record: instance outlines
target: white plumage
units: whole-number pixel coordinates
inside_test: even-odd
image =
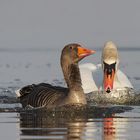
[[[94,91],[102,90],[103,88],[103,71],[101,65],[102,64],[95,65],[91,63],[87,63],[85,64],[81,64],[80,67],[80,71],[82,83],[82,87],[83,87],[85,93],[88,93]],[[125,90],[126,87],[130,88],[134,88],[133,87],[127,76],[119,69],[116,74],[117,74],[118,80],[114,80],[114,90]]]
[[[114,44],[113,42],[107,42],[105,45],[104,49],[103,49],[101,61],[102,64],[97,64],[97,65],[90,63],[82,64],[78,67],[80,67],[80,71],[82,83],[82,87],[83,87],[85,93],[87,93],[95,91],[104,90],[103,82],[104,80],[104,66],[103,62],[105,62],[110,65],[112,63],[116,62],[115,69],[116,69],[115,76],[113,83],[113,90],[125,90],[127,88],[133,88],[133,87],[127,76],[119,69],[118,70],[119,60],[118,55],[117,48]]]

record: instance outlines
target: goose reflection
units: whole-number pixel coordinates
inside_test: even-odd
[[[121,132],[127,128],[127,118],[123,120],[123,124],[121,118],[114,118],[115,114],[114,112],[121,112],[118,108],[118,111],[115,107],[114,111],[109,112],[109,108],[99,108],[99,107],[95,109],[95,112],[90,112],[92,111],[80,113],[81,112],[75,112],[68,114],[66,114],[60,111],[56,112],[56,111],[50,113],[50,112],[42,110],[43,111],[29,111],[21,112],[20,115],[20,128],[21,134],[20,136],[22,140],[25,139],[34,139],[32,138],[41,139],[65,139],[63,140],[70,139],[78,140],[85,139],[95,139],[114,140],[118,137],[119,137]]]
[[[54,114],[50,117],[49,115],[48,117],[46,113],[35,114],[33,113],[20,113],[20,123],[21,139],[23,139],[26,137],[30,138],[37,137],[40,139],[42,138],[58,139],[81,139],[82,136],[84,132],[86,125],[86,123],[87,119],[83,117],[77,117],[73,118],[65,117],[67,118],[62,118],[58,116],[54,116],[56,115]]]

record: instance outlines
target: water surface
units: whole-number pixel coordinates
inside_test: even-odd
[[[28,84],[43,82],[48,82],[52,84],[57,85],[66,86],[64,82],[59,60],[60,54],[60,50],[46,49],[41,49],[35,50],[31,49],[27,50],[20,50],[17,49],[13,50],[1,50],[0,53],[0,94],[0,136],[5,140],[15,140],[22,139],[20,140],[31,139],[84,139],[111,140],[115,140],[119,139],[123,140],[127,139],[128,140],[138,140],[140,136],[140,106],[116,106],[101,106],[92,110],[94,111],[85,112],[81,115],[69,116],[68,117],[59,115],[58,116],[56,112],[51,114],[45,111],[40,113],[35,111],[27,112],[21,112],[21,105],[15,101],[15,90]],[[120,66],[121,70],[125,72],[128,76],[132,83],[137,93],[140,93],[140,77],[139,73],[140,67],[140,49],[120,49],[119,53],[120,55]],[[101,50],[97,50],[97,53],[84,59],[81,63],[92,62],[96,64],[100,63]]]

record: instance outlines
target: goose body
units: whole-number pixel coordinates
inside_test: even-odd
[[[83,93],[83,89],[81,85],[81,80],[78,63],[81,60],[85,57],[94,53],[95,51],[90,50],[82,47],[78,44],[70,44],[66,46],[65,46],[61,54],[61,65],[65,80],[68,88],[53,86],[49,84],[43,83],[41,83],[37,85],[29,85],[24,87],[17,91],[16,92],[17,95],[23,107],[29,106],[36,107],[45,107],[50,108],[65,105],[73,105],[77,104],[81,105],[85,105],[87,104],[84,92]]]
[[[95,91],[105,91],[109,93],[110,92],[113,90],[124,90],[127,88],[133,88],[133,87],[127,76],[119,69],[118,68],[119,62],[119,58],[117,49],[114,43],[112,42],[107,42],[103,50],[102,55],[101,64],[93,65],[95,64],[90,63],[82,64],[79,66],[81,75],[82,85],[84,92],[87,93]],[[109,78],[111,74],[111,78],[109,80]],[[113,74],[114,71],[114,76]]]

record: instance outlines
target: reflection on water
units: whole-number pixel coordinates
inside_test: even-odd
[[[52,83],[55,85],[66,86],[63,82],[63,76],[61,71],[59,59],[60,55],[60,50],[50,50],[46,49],[42,51],[40,50],[35,51],[31,50],[21,51],[15,51],[17,50],[9,51],[7,50],[0,53],[0,71],[0,112],[5,112],[0,114],[0,138],[6,140],[24,140],[39,139],[37,140],[48,139],[55,139],[53,140],[62,139],[60,140],[73,139],[77,140],[81,139],[86,140],[86,139],[91,140],[138,140],[140,139],[140,107],[133,106],[133,108],[125,107],[103,107],[93,108],[83,113],[77,112],[76,115],[71,114],[66,116],[60,113],[58,114],[54,112],[53,114],[46,112],[31,111],[16,113],[11,113],[12,112],[16,112],[17,110],[21,110],[21,107],[15,99],[15,90],[26,85],[34,83],[45,82]],[[120,66],[121,70],[127,74],[135,89],[140,93],[140,89],[139,66],[140,66],[139,55],[140,51],[133,48],[133,50],[120,50],[120,59],[121,61]],[[84,59],[81,63],[94,62],[92,63],[96,64],[100,63],[101,50],[98,50],[94,56],[90,56]],[[129,59],[127,58],[130,56],[136,56]],[[135,100],[139,99],[137,94]],[[104,102],[105,100],[104,96],[103,98]],[[9,113],[4,113],[6,112],[11,112]]]
[[[104,137],[105,140],[114,140],[115,139],[115,135],[116,131],[113,120],[113,118],[104,118],[103,123]]]
[[[44,138],[55,139],[65,139],[69,138],[78,139],[82,136],[84,132],[85,124],[86,120],[76,119],[76,118],[71,120],[71,119],[52,117],[47,117],[47,115],[46,114],[42,115],[44,114],[20,114],[21,119],[20,123],[21,131],[21,139],[30,138],[36,137],[36,138],[40,139]]]
[[[63,112],[57,112],[50,114],[51,113],[43,110],[41,111],[31,111],[21,112],[20,115],[20,125],[21,137],[20,135],[21,140],[26,139],[59,139],[63,140],[70,139],[79,140],[83,139],[83,140],[87,139],[92,140],[107,140],[126,139],[131,139],[135,136],[136,139],[139,138],[139,133],[140,127],[136,127],[140,125],[140,118],[135,119],[131,118],[125,118],[117,117],[116,119],[115,113],[111,113],[110,111],[106,114],[104,114],[104,111],[106,111],[107,113],[107,109],[102,111],[102,107],[98,117],[96,113],[77,115],[77,113],[75,117],[74,113],[72,116],[66,115],[68,116],[64,117]],[[117,110],[116,113],[120,111]]]
[[[121,139],[126,140],[139,140],[139,135],[140,127],[139,129],[140,122],[140,118],[135,119],[133,118],[105,118],[104,121],[104,139],[107,140],[114,140],[118,139],[117,140]]]
[[[103,117],[103,114],[98,116],[93,114],[92,115],[88,115],[86,114],[81,116],[65,117],[59,117],[62,115],[58,114],[52,114],[52,116],[45,111],[46,112],[31,111],[19,113],[20,114],[14,113],[0,113],[0,137],[5,140],[28,140],[39,139],[37,140],[49,139],[58,140],[56,139],[63,140],[71,139],[78,140],[139,140],[140,124],[140,115],[136,117],[133,117],[129,115],[133,113],[133,109],[125,112],[125,118],[122,117],[123,113],[114,113]],[[138,108],[134,110],[138,112],[139,112],[139,106]],[[109,116],[111,117],[106,117]]]

